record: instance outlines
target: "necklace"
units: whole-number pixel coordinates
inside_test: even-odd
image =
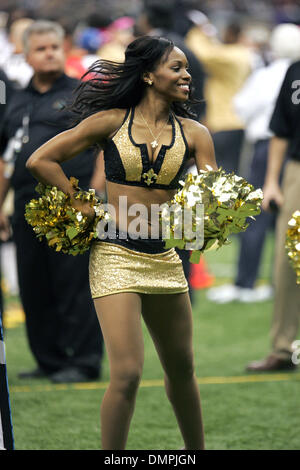
[[[158,145],[158,139],[162,132],[166,126],[169,120],[169,115],[165,123],[162,127],[158,135],[155,137],[153,133],[143,115],[141,111],[139,111],[140,114],[143,120],[152,136],[154,140],[150,143],[151,146],[154,150]]]

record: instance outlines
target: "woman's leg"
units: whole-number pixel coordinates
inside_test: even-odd
[[[142,295],[142,315],[154,342],[165,373],[165,385],[167,395],[172,405],[182,434],[186,449],[204,449],[204,436],[199,389],[194,371],[194,364],[192,340],[192,310],[188,292],[183,294]]]
[[[141,320],[141,299],[138,293],[120,293],[103,297],[95,300],[95,305],[102,332],[110,366],[110,384],[104,395],[101,407],[101,424],[102,450],[125,450],[131,418],[133,414],[138,386],[141,378],[144,358],[144,347]]]

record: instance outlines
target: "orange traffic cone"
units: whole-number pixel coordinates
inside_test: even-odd
[[[190,275],[189,280],[190,286],[194,289],[202,289],[210,287],[214,284],[214,280],[215,280],[214,276],[209,273],[206,267],[206,264],[204,259],[202,255],[199,263],[190,263]]]

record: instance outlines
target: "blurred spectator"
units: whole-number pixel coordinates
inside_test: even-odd
[[[98,49],[99,58],[106,60],[110,60],[118,62],[123,62],[125,58],[124,54],[127,47],[129,43],[133,41],[134,38],[133,33],[133,28],[135,21],[132,17],[122,17],[117,19],[107,28],[106,32],[108,36],[107,42],[103,46]]]
[[[97,52],[103,43],[105,41],[101,32],[98,28],[87,27],[76,34],[75,40],[78,47],[84,51],[82,58],[82,63],[83,67],[87,70],[95,61],[99,59]]]
[[[80,79],[87,70],[99,57],[97,51],[103,42],[103,36],[98,28],[84,27],[77,30],[68,31],[68,35],[64,43],[64,49],[66,54],[65,71],[68,75],[74,78]]]
[[[163,36],[173,41],[175,45],[181,49],[186,55],[189,65],[189,71],[191,74],[195,91],[195,97],[198,101],[202,100],[202,103],[198,104],[193,108],[199,120],[204,118],[205,110],[204,91],[205,73],[200,61],[195,55],[186,45],[183,39],[174,29],[174,16],[172,2],[152,2],[146,2],[144,7],[137,19],[135,31],[137,35],[142,35]]]
[[[274,274],[275,297],[271,332],[272,346],[271,353],[263,360],[251,362],[247,367],[248,371],[260,372],[296,369],[296,364],[291,360],[294,351],[293,343],[296,339],[299,330],[300,312],[300,289],[296,282],[296,273],[290,263],[285,247],[288,222],[295,210],[299,210],[300,194],[300,110],[299,90],[300,61],[291,64],[285,76],[270,123],[270,129],[274,134],[270,143],[267,171],[264,188],[264,198],[263,205],[264,209],[268,209],[273,199],[280,209],[276,229],[276,242]],[[287,160],[283,173],[282,190],[279,184],[279,177],[287,154]]]
[[[10,54],[12,46],[9,42],[7,35],[7,28],[8,18],[9,16],[7,12],[1,11],[0,12],[0,66],[1,68],[6,59]]]
[[[8,190],[11,185],[15,191],[13,222],[13,234],[17,250],[17,259],[20,295],[25,314],[27,334],[31,351],[38,365],[37,369],[19,374],[21,378],[49,377],[54,382],[71,382],[84,381],[98,377],[102,352],[102,336],[92,301],[88,281],[88,253],[75,257],[61,254],[48,247],[47,243],[38,241],[32,229],[24,220],[25,204],[37,196],[35,189],[37,183],[25,167],[26,161],[35,150],[48,140],[69,127],[70,115],[64,108],[78,84],[77,80],[71,78],[64,74],[63,29],[56,23],[41,21],[36,21],[27,30],[24,39],[24,50],[27,59],[34,70],[34,75],[27,87],[14,93],[5,113],[0,134],[0,150],[3,156],[0,167],[0,219],[2,231],[7,224],[2,208]],[[63,165],[66,175],[79,178],[81,188],[88,189],[94,168],[94,151],[89,149]]]
[[[33,74],[33,69],[26,61],[23,51],[23,45],[22,40],[23,34],[27,27],[31,25],[33,21],[31,18],[21,18],[12,23],[9,30],[9,36],[8,34],[10,52],[2,63],[2,67],[8,78],[16,87],[21,88],[27,86]]]
[[[186,37],[186,43],[204,65],[207,75],[204,95],[207,103],[206,114],[206,125],[212,134],[215,147],[217,164],[227,171],[238,172],[240,155],[244,136],[244,126],[242,121],[236,113],[233,106],[233,98],[243,85],[251,72],[252,62],[252,56],[249,49],[241,43],[242,33],[241,25],[235,23],[229,24],[224,33],[223,44],[216,39],[217,32],[214,26],[209,22],[208,18],[199,11],[189,11],[189,18],[194,22],[195,26],[191,28]]]
[[[64,28],[65,34],[63,46],[66,60],[65,61],[65,73],[69,76],[79,80],[86,71],[86,69],[83,65],[82,58],[84,51],[76,45],[74,37],[76,28],[76,24],[67,23],[61,20],[60,23]]]
[[[249,24],[251,25],[245,26],[245,30],[243,38],[243,43],[251,50],[253,58],[253,69],[254,69],[268,65],[273,59],[271,56],[270,47],[270,37],[272,28],[268,25],[253,25]]]
[[[0,68],[0,81],[1,85],[0,94],[0,126],[1,124],[6,106],[9,102],[12,96],[14,91],[14,87],[13,84],[8,78],[6,74],[3,69]]]
[[[269,124],[284,77],[290,64],[300,57],[300,28],[292,24],[283,24],[275,28],[270,39],[270,47],[274,60],[269,66],[258,69],[249,77],[244,86],[234,99],[234,104],[239,115],[246,124],[246,139],[254,145],[254,152],[251,164],[250,173],[247,180],[257,188],[262,188],[265,180],[269,143],[272,134],[269,129]],[[240,250],[238,262],[238,270],[234,284],[228,284],[209,290],[207,295],[210,300],[220,303],[224,303],[236,300],[247,302],[264,301],[272,296],[272,288],[268,286],[254,287],[258,274],[266,233],[274,224],[274,214],[268,211],[263,211],[254,221],[249,220],[249,226],[246,231],[240,234]]]

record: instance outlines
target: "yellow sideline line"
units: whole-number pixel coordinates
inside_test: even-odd
[[[248,383],[258,383],[284,381],[296,381],[300,380],[300,374],[296,374],[293,372],[282,374],[268,374],[226,377],[208,377],[198,378],[197,381],[199,385],[229,384]],[[53,384],[30,386],[31,385],[15,386],[10,387],[10,391],[13,393],[42,392],[74,390],[95,390],[106,389],[110,382],[88,382],[84,383],[64,384]],[[144,388],[151,387],[160,387],[164,386],[164,380],[142,380],[139,386]]]

